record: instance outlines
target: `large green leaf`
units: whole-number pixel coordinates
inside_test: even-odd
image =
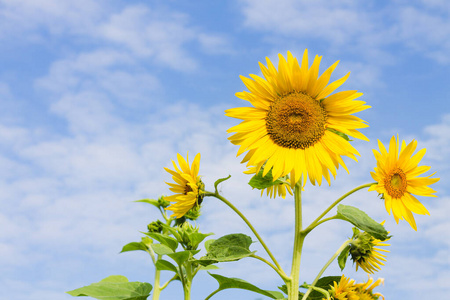
[[[148,249],[146,245],[140,242],[132,242],[124,246],[123,247],[120,253],[121,253],[129,251],[134,251],[138,250],[147,251],[147,249]]]
[[[273,291],[263,290],[241,279],[237,278],[229,278],[216,274],[212,274],[208,272],[210,275],[218,281],[219,285],[218,291],[224,290],[226,289],[235,288],[247,290],[264,295],[272,299],[284,299],[284,295],[277,291]]]
[[[256,253],[249,250],[249,246],[253,243],[249,236],[242,234],[230,234],[222,237],[208,244],[208,253],[198,261],[201,265],[206,265],[218,262],[222,262],[233,261],[238,260]]]
[[[274,185],[278,185],[282,183],[282,181],[278,179],[274,181],[273,179],[272,170],[269,171],[264,177],[262,176],[263,172],[263,168],[261,168],[261,170],[256,174],[252,177],[248,184],[252,187],[255,188],[262,190],[260,189],[265,189]]]
[[[348,221],[358,228],[364,231],[373,236],[373,237],[382,241],[386,240],[388,237],[388,233],[384,227],[384,226],[379,223],[375,221],[371,218],[364,212],[355,207],[340,204],[337,209],[337,218]]]
[[[151,232],[153,233],[144,233],[147,235],[172,249],[174,252],[178,246],[178,242],[176,239],[166,235],[155,232]]]
[[[193,232],[193,233],[188,234],[188,238],[189,238],[192,249],[196,249],[201,242],[208,236],[213,235],[213,233],[204,234],[204,233],[197,232]]]
[[[327,276],[319,279],[315,285],[315,287],[320,288],[325,290],[329,290],[331,285],[332,286],[333,286],[333,282],[339,282],[341,277],[342,276]],[[321,300],[325,298],[323,294],[318,291],[313,290],[309,295],[308,294],[307,300]],[[303,286],[301,287],[307,288],[307,286]]]
[[[88,296],[96,299],[107,300],[146,300],[148,297],[152,289],[152,285],[148,283],[134,282],[129,282],[126,277],[119,275],[114,275],[106,278],[97,283],[70,291],[66,292],[70,295],[75,296]]]

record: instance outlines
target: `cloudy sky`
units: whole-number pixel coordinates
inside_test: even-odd
[[[343,88],[364,92],[362,99],[373,107],[357,115],[371,124],[364,132],[371,142],[354,142],[361,155],[358,163],[346,159],[350,174],[341,169],[331,186],[314,187],[308,184],[303,196],[306,223],[312,221],[330,202],[357,185],[371,182],[370,172],[375,164],[372,152],[378,138],[386,144],[394,133],[408,142],[417,138],[419,147],[428,149],[422,164],[431,166],[441,179],[435,186],[438,198],[420,198],[432,216],[417,216],[417,233],[404,220],[397,225],[375,193],[362,191],[349,198],[344,204],[359,206],[378,221],[386,220],[387,229],[393,234],[387,265],[374,276],[385,278],[385,286],[378,289],[389,299],[444,299],[449,294],[450,174],[450,7],[446,0],[387,1],[327,0],[140,1],[72,0],[0,0],[0,165],[1,169],[0,218],[0,287],[3,299],[30,300],[74,299],[63,292],[98,281],[111,274],[125,275],[132,281],[153,281],[153,266],[144,252],[118,254],[124,244],[140,240],[141,232],[159,215],[151,206],[131,201],[169,193],[165,182],[171,178],[163,169],[179,153],[202,154],[200,172],[209,190],[216,179],[231,174],[232,178],[221,186],[222,193],[246,214],[263,236],[285,269],[289,269],[293,234],[293,199],[267,199],[249,187],[234,146],[227,141],[226,129],[238,122],[224,116],[224,109],[246,105],[233,95],[245,89],[238,75],[260,74],[258,63],[268,57],[277,62],[277,54],[289,51],[299,57],[307,47],[311,55],[323,55],[321,71],[337,60],[341,61],[332,78],[336,79],[350,71],[350,76]],[[334,221],[320,227],[306,239],[301,281],[311,281],[325,262],[351,233],[350,225]],[[198,222],[203,232],[214,232],[217,236],[238,232],[250,233],[239,219],[218,200],[209,198],[204,202],[203,215]],[[255,260],[223,264],[217,273],[247,280],[265,289],[275,290],[282,282],[273,271]],[[203,299],[217,287],[215,281],[207,275],[198,275],[193,284],[193,299]],[[212,299],[259,299],[259,295],[239,290],[226,290]],[[181,299],[181,285],[175,282],[162,295],[162,299]],[[366,280],[365,273],[355,273],[349,264],[344,273],[360,281]],[[340,275],[334,264],[326,275]],[[254,249],[263,255],[260,245],[254,243]]]

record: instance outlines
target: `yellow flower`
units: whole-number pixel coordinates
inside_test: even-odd
[[[277,195],[282,197],[284,199],[286,196],[287,192],[291,195],[293,195],[290,185],[290,181],[289,178],[285,178],[283,183],[277,184],[261,190],[261,196],[263,195],[264,191],[265,190],[266,190],[266,194],[271,198],[275,198]],[[247,174],[256,174],[257,167],[253,166],[248,169],[248,170],[243,173]]]
[[[370,187],[369,191],[376,190],[384,198],[386,210],[390,214],[392,212],[397,224],[400,218],[406,220],[415,231],[417,228],[412,212],[419,214],[429,214],[426,208],[413,195],[432,197],[436,197],[433,193],[437,192],[427,186],[436,183],[440,178],[430,178],[434,173],[425,177],[417,177],[431,169],[427,166],[417,166],[427,150],[423,148],[414,155],[413,154],[417,146],[417,141],[414,140],[406,146],[405,140],[401,142],[393,136],[390,141],[388,152],[383,144],[378,140],[380,152],[373,150],[377,162],[377,166],[371,174],[373,178],[377,183]]]
[[[287,60],[279,53],[278,71],[267,57],[267,67],[260,63],[260,67],[264,78],[251,74],[251,79],[240,76],[249,91],[236,93],[237,97],[249,101],[252,106],[234,108],[226,110],[227,116],[243,120],[240,124],[230,128],[227,132],[236,133],[228,138],[232,143],[240,146],[237,156],[248,151],[242,162],[248,162],[247,166],[257,166],[258,170],[265,164],[263,177],[272,169],[274,180],[290,173],[291,185],[295,185],[303,175],[304,183],[308,177],[313,185],[317,181],[320,186],[323,177],[330,183],[330,171],[334,178],[340,164],[349,172],[341,157],[346,156],[356,160],[357,151],[342,134],[364,140],[369,140],[356,129],[368,127],[365,121],[351,114],[370,108],[362,101],[353,101],[363,94],[356,91],[343,91],[329,95],[345,82],[349,74],[329,84],[330,77],[338,62],[334,63],[319,77],[319,65],[322,57],[317,56],[309,67],[307,50],[305,50],[301,64],[288,51]]]
[[[378,293],[373,293],[373,289],[378,286],[382,284],[384,284],[384,279],[380,278],[374,282],[373,278],[369,276],[368,281],[365,283],[361,283],[354,285],[356,286],[356,290],[360,300],[376,300],[380,297],[384,300],[385,298],[382,294]]]
[[[375,272],[380,270],[380,265],[384,265],[383,261],[386,261],[385,257],[387,256],[380,252],[390,252],[387,250],[376,247],[383,246],[390,246],[390,244],[383,243],[382,241],[375,238],[366,232],[361,232],[355,227],[354,230],[353,240],[350,244],[350,249],[349,253],[351,258],[356,265],[356,270],[357,272],[359,267],[367,273],[372,274]],[[380,223],[383,224],[384,222]]]
[[[200,154],[196,155],[191,167],[189,165],[189,161],[188,154],[186,160],[179,154],[177,154],[178,163],[180,167],[179,169],[173,159],[172,161],[175,171],[165,168],[164,169],[171,174],[175,183],[166,183],[171,187],[170,190],[177,194],[170,196],[164,197],[164,199],[170,202],[175,202],[175,203],[164,209],[173,211],[172,217],[181,218],[191,209],[196,205],[200,205],[203,198],[204,185],[199,176],[198,176],[200,161]]]
[[[355,281],[346,277],[343,274],[338,284],[335,280],[332,286],[329,291],[332,298],[332,299],[339,300],[359,300],[359,298],[356,291]]]

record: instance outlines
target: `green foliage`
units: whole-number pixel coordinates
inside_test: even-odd
[[[375,238],[383,241],[389,238],[388,233],[384,227],[384,226],[379,223],[375,221],[371,218],[364,212],[355,207],[340,204],[337,209],[337,218],[344,220],[349,222],[358,228],[366,232],[371,235]]]
[[[163,259],[160,259],[156,262],[155,267],[159,270],[165,270],[172,271],[176,273],[178,272],[178,271],[175,265],[168,261]]]
[[[150,204],[158,208],[159,208],[160,205],[159,204],[158,200],[152,199],[140,199],[142,200],[137,200],[133,202],[141,202]]]
[[[174,250],[173,250],[169,247],[163,244],[153,244],[151,247],[156,254],[161,255],[165,255],[169,254],[174,253]]]
[[[348,137],[349,136],[337,130],[331,128],[327,128],[327,130],[336,134],[343,138],[347,141],[353,141]]]
[[[208,251],[206,256],[197,261],[202,265],[206,265],[214,263],[219,262],[235,261],[251,255],[256,252],[251,252],[249,248],[252,243],[251,237],[243,234],[230,234],[222,237],[208,244]]]
[[[187,250],[178,252],[174,253],[168,254],[167,255],[171,258],[179,265],[181,265],[200,251],[201,250]]]
[[[262,176],[263,172],[263,168],[262,167],[258,173],[258,174],[254,175],[251,179],[248,184],[252,187],[261,190],[261,189],[265,189],[274,185],[278,185],[283,183],[282,181],[278,179],[274,181],[271,169],[264,177]]]
[[[349,244],[340,254],[338,257],[338,263],[341,270],[342,272],[345,267],[347,259],[349,255],[349,250],[350,252],[351,247]]]
[[[319,279],[315,285],[315,287],[328,291],[330,288],[330,286],[333,286],[333,282],[339,282],[341,277],[342,276],[327,276]],[[325,297],[324,296],[321,292],[314,290],[308,295],[308,296],[306,300],[321,300]],[[309,288],[309,285],[304,284],[304,285],[300,286],[304,288]]]
[[[212,274],[208,272],[211,276],[217,280],[219,284],[219,287],[217,291],[225,290],[226,289],[235,288],[247,290],[264,295],[272,299],[284,299],[284,295],[277,291],[271,291],[263,290],[241,279],[237,278],[229,278],[216,274]]]
[[[120,253],[131,251],[135,251],[139,250],[146,251],[148,250],[147,246],[141,242],[132,242],[124,246],[123,247]]]
[[[178,241],[175,239],[169,236],[155,232],[151,232],[149,233],[144,233],[147,235],[165,245],[174,251],[175,251],[178,246]]]
[[[72,296],[88,296],[96,299],[107,300],[146,300],[148,297],[152,289],[152,285],[148,283],[134,282],[129,282],[126,277],[119,275],[114,275],[106,278],[97,283],[70,291],[66,292]]]

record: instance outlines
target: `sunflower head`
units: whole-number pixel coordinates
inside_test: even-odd
[[[353,279],[348,278],[343,275],[342,274],[340,281],[338,282],[333,282],[333,286],[330,287],[329,293],[333,300],[359,300],[356,289],[355,282]]]
[[[358,295],[360,300],[376,300],[380,299],[380,298],[384,300],[386,298],[380,293],[375,293],[374,294],[373,289],[380,285],[384,285],[384,278],[379,278],[375,282],[373,278],[369,276],[368,281],[365,283],[360,283],[355,285],[356,287],[356,291]]]
[[[428,210],[418,201],[414,195],[430,197],[437,197],[433,195],[436,191],[427,186],[437,182],[440,178],[429,178],[435,174],[423,177],[418,176],[428,171],[431,168],[427,166],[417,166],[427,150],[422,149],[413,155],[417,146],[417,141],[414,140],[407,145],[404,140],[400,142],[398,137],[393,136],[390,141],[388,151],[385,147],[379,140],[378,143],[380,151],[373,150],[377,162],[377,166],[371,174],[376,183],[369,188],[369,191],[375,190],[381,195],[385,202],[386,211],[390,214],[392,212],[397,224],[400,218],[406,220],[414,230],[418,230],[412,213],[423,214],[429,214]]]
[[[383,261],[386,261],[385,256],[382,252],[390,252],[384,249],[378,248],[378,246],[389,246],[389,244],[386,244],[379,240],[375,238],[366,232],[360,232],[358,228],[353,228],[353,234],[352,241],[350,244],[350,249],[349,254],[352,260],[356,265],[356,271],[359,267],[369,274],[372,274],[376,271],[380,271],[380,265],[384,265]]]
[[[239,92],[236,96],[249,102],[252,106],[227,109],[225,115],[242,120],[240,124],[229,129],[228,133],[234,133],[229,139],[234,144],[239,145],[238,155],[247,152],[242,162],[247,162],[247,166],[260,166],[265,163],[264,176],[272,169],[274,180],[289,174],[292,187],[303,177],[303,184],[309,176],[311,184],[321,184],[323,176],[330,184],[330,172],[334,178],[340,165],[348,171],[341,156],[347,156],[355,160],[359,153],[350,145],[348,136],[365,140],[369,140],[357,130],[368,126],[366,122],[351,114],[370,108],[362,101],[354,101],[363,94],[356,91],[344,91],[331,94],[345,82],[349,74],[329,84],[331,74],[339,62],[336,62],[319,76],[319,68],[321,57],[316,56],[310,66],[308,59],[308,53],[306,49],[300,63],[289,51],[286,58],[279,54],[278,70],[267,57],[267,67],[260,63],[260,67],[264,78],[251,74],[249,78],[240,76],[249,91]]]
[[[280,197],[284,199],[286,196],[287,192],[291,195],[293,195],[292,190],[290,184],[290,180],[288,175],[285,176],[280,178],[277,178],[281,180],[280,184],[275,184],[271,186],[264,189],[261,189],[261,196],[263,196],[264,192],[265,190],[267,195],[271,198]],[[263,166],[258,172],[258,167],[253,166],[243,173],[247,174],[251,174],[255,175],[264,170]]]
[[[165,168],[166,171],[171,174],[174,181],[174,183],[166,183],[170,186],[170,190],[176,194],[164,197],[165,200],[173,203],[164,209],[173,211],[172,217],[180,218],[184,216],[192,209],[200,205],[204,196],[204,185],[199,176],[198,176],[200,161],[200,154],[196,155],[191,167],[189,164],[189,159],[187,154],[186,161],[179,153],[177,156],[179,166],[173,161],[174,170]]]

